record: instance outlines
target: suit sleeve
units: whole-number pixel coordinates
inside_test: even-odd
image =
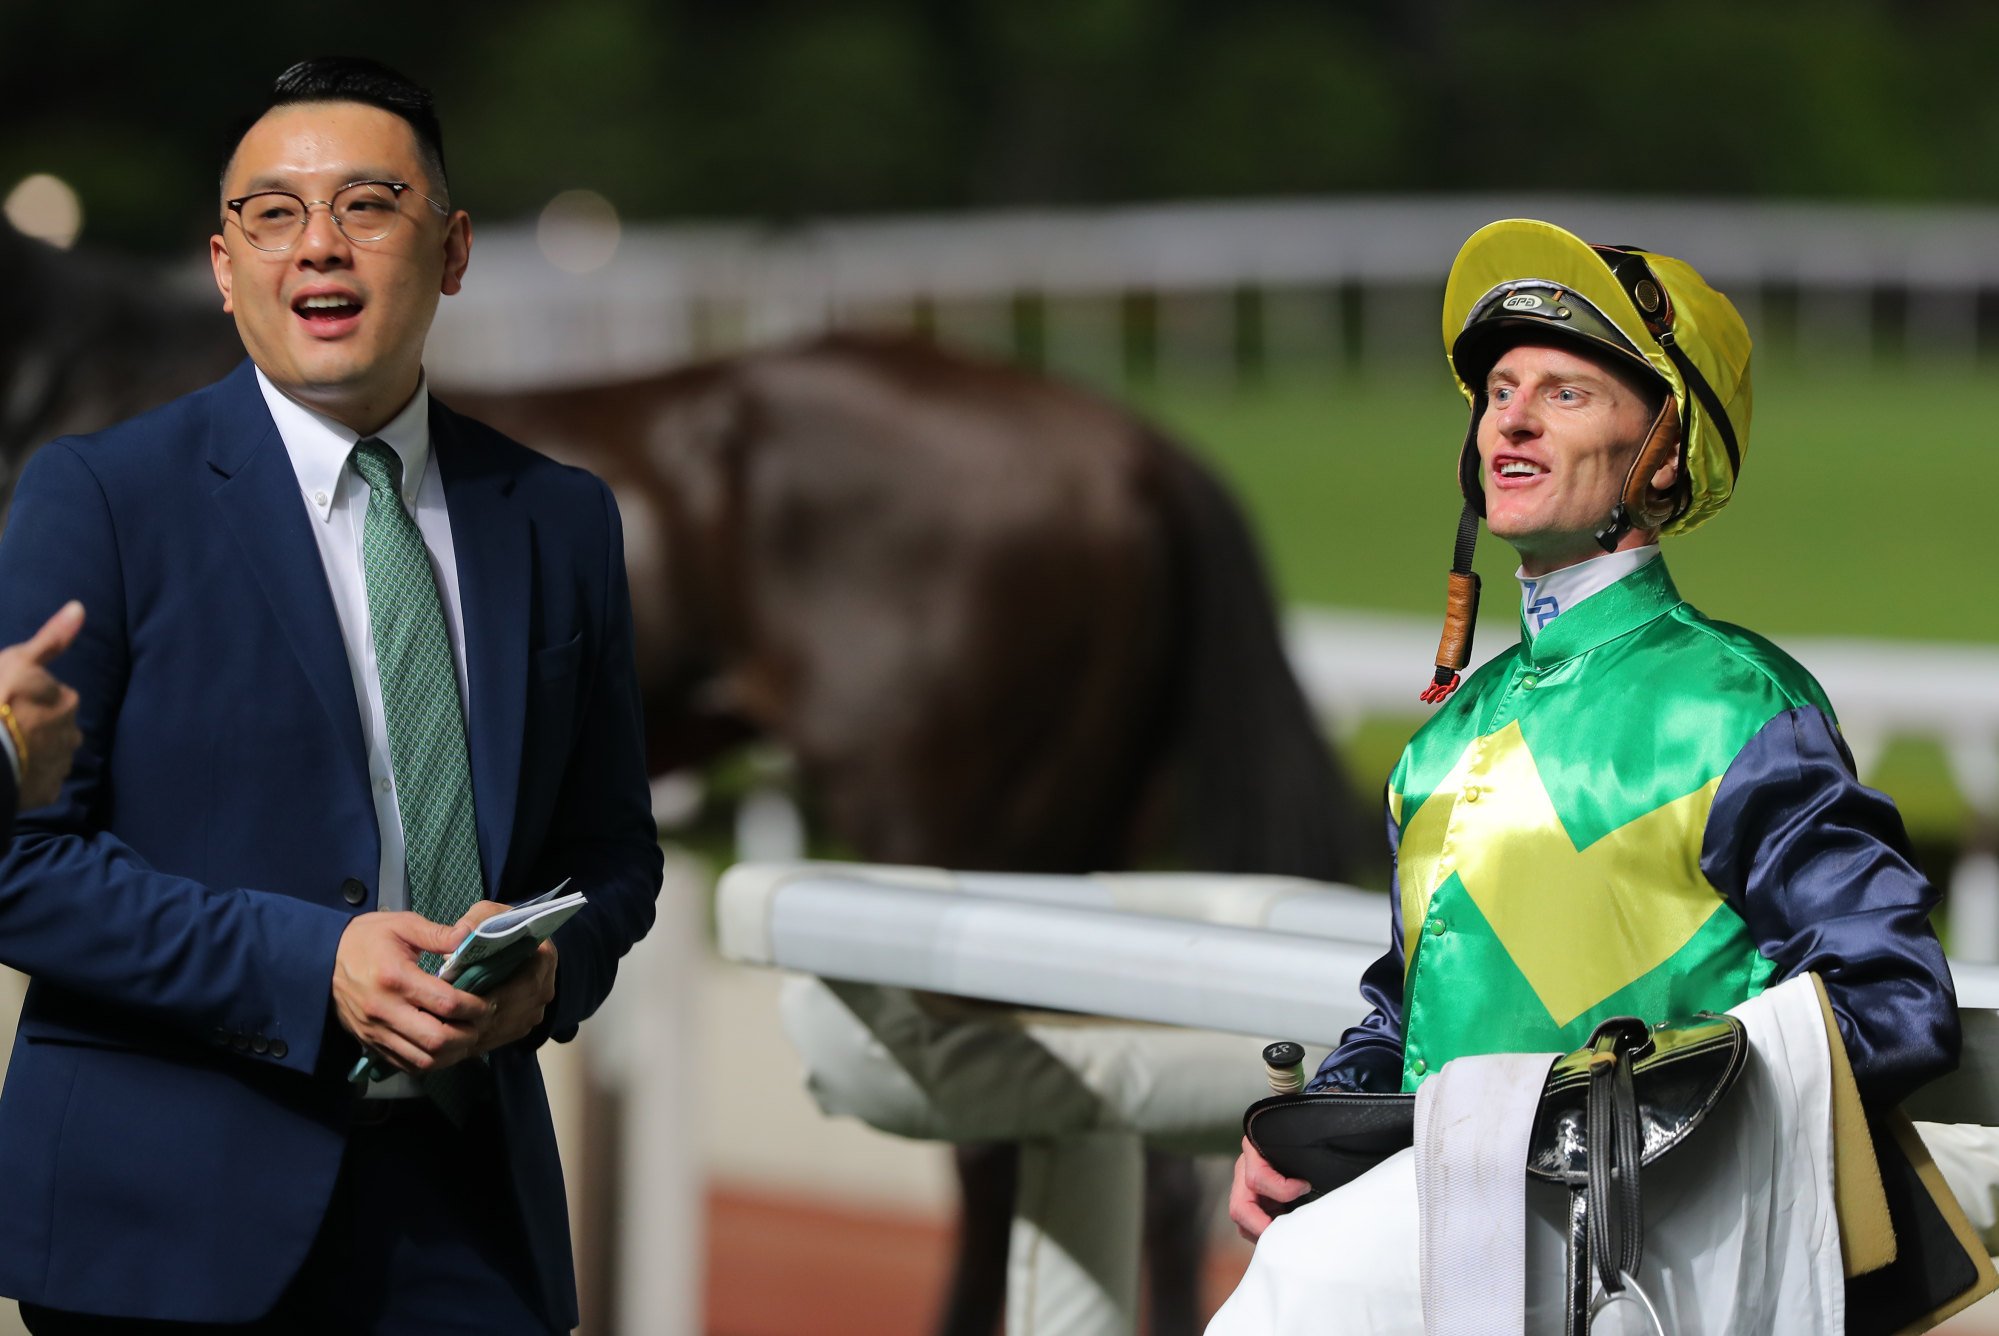
[[[13,764],[0,764],[0,844],[11,839],[18,808],[19,791]],[[11,744],[8,744],[8,752],[11,757]]]
[[[566,876],[589,897],[589,906],[557,932],[557,992],[533,1041],[570,1039],[609,995],[619,960],[651,927],[664,864],[652,815],[621,526],[609,488],[596,483],[604,514],[603,601],[598,611],[599,634],[575,739],[536,876],[541,885]]]
[[[0,960],[117,1018],[123,1035],[134,1021],[180,1037],[262,1036],[270,1051],[242,1058],[310,1072],[317,1058],[329,1006],[327,982],[346,915],[289,896],[245,888],[218,888],[159,871],[107,830],[116,803],[143,801],[143,795],[115,794],[110,779],[133,650],[117,532],[110,503],[83,456],[61,441],[39,451],[23,473],[0,547],[0,586],[9,592],[0,613],[0,636],[19,641],[71,596],[83,600],[86,626],[54,670],[78,692],[82,743],[57,803],[24,816],[0,859]]]
[[[1957,1065],[1960,1036],[1953,982],[1929,918],[1940,897],[1915,866],[1899,814],[1888,797],[1859,783],[1849,754],[1824,712],[1808,707],[1785,711],[1765,725],[1730,765],[1716,793],[1703,842],[1701,870],[1744,920],[1762,952],[1785,978],[1814,971],[1824,982],[1862,1094],[1872,1104],[1891,1104]]]
[[[1404,957],[1399,873],[1394,873],[1390,889],[1390,948],[1363,973],[1359,991],[1372,1010],[1358,1025],[1344,1032],[1339,1046],[1328,1055],[1306,1088],[1310,1091],[1336,1090],[1390,1094],[1402,1089]],[[1391,815],[1385,821],[1392,862],[1399,854],[1399,828]]]

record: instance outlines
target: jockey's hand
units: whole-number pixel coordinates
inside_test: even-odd
[[[1310,1191],[1308,1181],[1284,1177],[1270,1165],[1245,1136],[1242,1142],[1242,1152],[1236,1163],[1229,1199],[1229,1215],[1244,1238],[1254,1243],[1272,1222],[1274,1215],[1282,1214],[1289,1204]]]

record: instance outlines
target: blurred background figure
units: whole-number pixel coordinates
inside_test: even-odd
[[[1239,866],[1386,883],[1368,810],[1412,725],[1448,552],[1383,563],[1451,522],[1433,451],[1462,437],[1462,410],[1435,373],[1436,258],[1494,216],[1558,215],[1589,236],[1696,255],[1758,330],[1759,453],[1742,484],[1804,499],[1688,551],[1675,578],[1712,615],[1772,633],[1827,682],[1866,780],[1894,795],[1946,904],[1954,955],[1999,956],[1999,601],[1975,595],[1999,554],[1978,490],[1999,405],[1999,180],[1980,153],[1993,113],[1975,94],[1999,19],[1979,6],[1852,0],[1810,25],[1710,2],[1582,20],[1571,92],[1598,112],[1549,125],[1503,96],[1509,78],[1553,78],[1544,49],[1472,3],[1336,10],[1299,1],[807,5],[444,0],[422,25],[312,1],[215,38],[156,6],[85,15],[47,6],[0,14],[0,287],[0,480],[49,437],[111,422],[220,374],[241,354],[190,255],[213,225],[206,172],[253,75],[339,39],[428,81],[452,121],[459,194],[481,219],[476,282],[438,319],[427,367],[447,403],[606,476],[624,511],[659,820],[678,853],[644,976],[669,981],[614,1001],[604,1039],[575,1061],[566,1113],[588,1329],[741,1332],[931,1331],[949,1290],[955,1196],[946,1156],[817,1117],[777,1029],[770,982],[712,964],[699,907],[714,868],[738,856],[842,855],[978,867]],[[1699,67],[1703,92],[1635,150],[1633,88]],[[1221,1244],[1178,1275],[1213,1305],[1241,1259]],[[1504,151],[1584,135],[1573,156]],[[1503,583],[1512,565],[1489,543],[1479,570]],[[1876,540],[1824,548],[1827,525]]]

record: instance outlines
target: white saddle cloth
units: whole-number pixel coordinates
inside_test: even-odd
[[[1671,1336],[1811,1336],[1844,1330],[1844,1288],[1833,1192],[1830,1123],[1830,1063],[1821,1011],[1810,979],[1799,977],[1733,1009],[1749,1034],[1750,1056],[1738,1084],[1696,1135],[1644,1174],[1645,1254],[1640,1279]],[[1310,1336],[1329,1331],[1416,1336],[1424,1332],[1416,1179],[1416,1149],[1398,1154],[1333,1194],[1277,1220],[1260,1241],[1244,1279],[1208,1328],[1208,1336]],[[1567,1190],[1529,1181],[1525,1214],[1526,1332],[1561,1331]],[[1596,1333],[1641,1331],[1632,1306],[1622,1303],[1605,1311]]]

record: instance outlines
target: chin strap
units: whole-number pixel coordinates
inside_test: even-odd
[[[1453,564],[1448,576],[1446,619],[1437,654],[1433,680],[1419,698],[1433,704],[1444,701],[1459,684],[1462,671],[1469,663],[1480,590],[1480,579],[1472,569],[1472,560],[1478,531],[1479,513],[1468,500],[1462,511],[1454,551]]]
[[[1622,538],[1633,529],[1626,503],[1620,501],[1613,509],[1606,525],[1594,533],[1594,540],[1605,553],[1614,552]]]

